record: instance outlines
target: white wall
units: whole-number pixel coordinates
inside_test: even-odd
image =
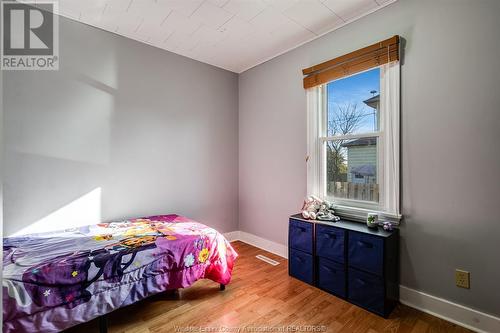
[[[237,230],[237,170],[238,82],[236,74],[204,64],[60,17],[60,71],[44,71],[4,72],[3,101],[5,112],[3,135],[5,148],[4,199],[4,230],[7,236],[17,232],[40,231],[92,222],[153,214],[178,213],[191,217],[225,232]]]
[[[287,241],[288,216],[300,209],[306,190],[306,132],[305,93],[302,87],[302,69],[398,34],[406,40],[405,57],[402,69],[402,208],[405,217],[401,230],[401,283],[405,286],[500,316],[500,299],[497,292],[500,273],[497,256],[500,252],[498,210],[500,159],[498,144],[500,140],[500,67],[497,62],[500,57],[500,2],[491,0],[468,1],[464,0],[400,0],[394,4],[325,36],[243,73],[239,78],[239,229],[285,245]],[[471,290],[461,289],[454,286],[454,268],[471,271]]]

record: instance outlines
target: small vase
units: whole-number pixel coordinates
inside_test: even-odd
[[[378,228],[378,214],[376,213],[368,213],[367,217],[366,224],[369,228]]]

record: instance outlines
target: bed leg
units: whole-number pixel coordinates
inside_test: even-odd
[[[176,300],[180,299],[180,296],[179,289],[171,289],[173,290],[168,290],[164,292],[165,298],[171,300]]]
[[[99,333],[107,333],[107,314],[106,314],[99,317]]]
[[[220,291],[224,291],[226,287],[224,284],[220,284]]]

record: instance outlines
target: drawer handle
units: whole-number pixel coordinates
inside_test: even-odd
[[[356,278],[356,280],[360,285],[365,286],[366,286],[366,282],[359,278]]]
[[[362,246],[368,248],[373,248],[373,244],[365,241],[359,241],[356,243],[360,246]]]

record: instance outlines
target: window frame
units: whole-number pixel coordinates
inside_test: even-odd
[[[315,111],[318,113],[317,118],[318,123],[315,148],[317,161],[316,162],[318,172],[314,177],[315,187],[320,198],[333,202],[336,213],[345,217],[360,220],[366,220],[367,213],[376,211],[384,215],[384,172],[385,157],[383,149],[383,142],[386,138],[382,126],[378,125],[378,131],[342,135],[328,136],[328,100],[327,85],[331,82],[337,81],[369,71],[379,67],[381,69],[379,79],[381,83],[382,71],[380,65],[372,68],[333,80],[317,86],[317,94],[319,94],[319,98],[317,107]],[[326,145],[328,141],[359,139],[369,137],[377,137],[377,173],[376,177],[379,190],[379,198],[378,202],[353,199],[340,198],[327,194],[327,154]],[[401,216],[393,216],[389,214],[385,216],[398,222]],[[380,109],[380,121],[383,119],[385,110]],[[383,92],[379,88],[379,93],[382,97]]]

